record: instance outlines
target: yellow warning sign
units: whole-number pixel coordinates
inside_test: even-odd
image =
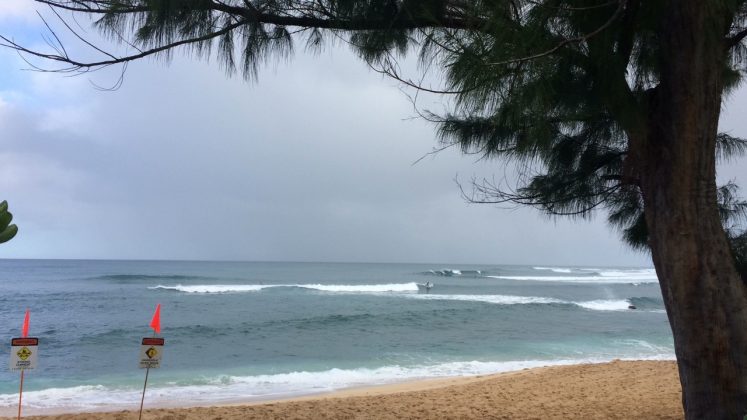
[[[26,347],[22,347],[17,353],[18,356],[21,360],[26,361],[32,354],[32,352]]]
[[[162,338],[151,337],[153,338],[143,338],[140,354],[139,368],[159,368],[163,353],[163,348],[165,340]]]
[[[13,338],[11,341],[10,365],[9,366],[11,371],[28,370],[37,368],[38,354],[38,343],[39,339],[34,337],[24,337],[22,338]]]
[[[155,358],[159,353],[154,347],[150,347],[149,349],[145,351],[145,354],[151,359]]]

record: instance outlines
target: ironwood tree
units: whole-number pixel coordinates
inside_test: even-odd
[[[744,39],[747,34],[747,6],[744,0],[127,0],[35,0],[50,7],[66,28],[76,33],[70,17],[88,16],[101,32],[134,53],[117,55],[80,38],[102,56],[100,60],[86,61],[69,55],[53,31],[49,51],[30,50],[4,34],[0,41],[47,71],[84,72],[154,56],[167,58],[180,50],[202,57],[216,56],[227,73],[239,72],[249,79],[257,75],[257,66],[273,56],[288,56],[298,45],[318,49],[329,39],[344,39],[370,66],[414,88],[443,96],[451,111],[444,115],[426,114],[436,125],[441,143],[499,160],[519,162],[523,169],[514,186],[478,180],[467,194],[473,201],[518,203],[537,207],[553,215],[589,216],[593,211],[603,211],[631,245],[650,249],[673,334],[687,418],[741,419],[747,412],[747,284],[740,272],[747,272],[747,237],[739,231],[738,216],[744,216],[745,205],[735,197],[735,185],[716,186],[717,158],[745,150],[745,141],[717,132],[723,97],[741,82],[747,61]],[[417,54],[424,67],[436,68],[443,76],[444,86],[424,86],[398,71],[397,61],[409,53]]]

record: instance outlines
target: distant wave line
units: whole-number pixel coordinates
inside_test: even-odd
[[[559,273],[571,273],[571,269],[570,268],[566,268],[546,267],[533,267],[533,269],[538,270],[547,270]]]
[[[469,275],[474,276],[478,276],[482,275],[482,270],[467,270],[451,269],[445,268],[438,270],[429,270],[420,274],[428,275],[443,276],[447,277]]]
[[[621,276],[595,275],[585,276],[512,276],[490,275],[484,277],[505,280],[532,281],[557,281],[564,282],[587,283],[619,283],[623,284],[628,283],[657,283],[658,279],[655,275],[645,274],[636,274],[638,275]]]
[[[158,275],[148,274],[112,274],[108,275],[102,275],[89,278],[92,280],[116,280],[120,281],[125,280],[157,280],[161,279],[168,280],[203,279],[209,278],[202,276],[194,276],[171,274]]]
[[[358,285],[335,285],[313,284],[292,284],[258,285],[256,284],[246,285],[182,285],[168,286],[160,285],[148,288],[154,290],[158,289],[178,291],[188,293],[200,293],[204,294],[219,293],[254,292],[269,288],[300,288],[316,290],[328,292],[340,292],[357,293],[366,292],[370,293],[393,292],[417,292],[418,288],[415,282],[408,283],[380,284]]]
[[[549,297],[505,295],[432,294],[425,294],[411,293],[418,290],[416,283],[404,283],[400,284],[360,285],[332,285],[310,284],[276,285],[222,285],[166,286],[160,285],[148,288],[154,290],[169,290],[187,293],[204,294],[238,293],[243,292],[257,292],[270,288],[299,288],[337,293],[362,294],[378,294],[385,293],[389,296],[423,300],[478,302],[502,305],[554,304],[565,305],[573,305],[590,310],[605,311],[615,311],[628,310],[632,299],[602,299],[586,301],[570,301]]]
[[[503,305],[549,304],[573,305],[591,310],[602,311],[618,311],[629,310],[629,306],[632,304],[630,299],[603,299],[587,301],[568,301],[554,298],[529,296],[499,295],[448,295],[426,294],[404,296],[408,298],[426,300],[440,300],[461,301],[480,302]]]

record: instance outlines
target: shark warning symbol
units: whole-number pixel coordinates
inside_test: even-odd
[[[37,364],[38,354],[38,345],[39,339],[34,337],[24,337],[20,338],[13,338],[11,341],[11,347],[10,370],[14,371],[35,369]]]
[[[26,361],[32,354],[32,352],[26,347],[22,347],[17,353],[18,356],[21,360]]]

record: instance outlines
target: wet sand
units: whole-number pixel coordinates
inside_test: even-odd
[[[680,387],[675,361],[614,361],[609,363],[546,367],[492,375],[417,381],[390,385],[345,390],[328,394],[278,401],[207,407],[149,409],[144,412],[143,419],[175,420],[307,419],[683,419]],[[118,411],[114,412],[85,413],[24,417],[29,419],[62,420],[114,420],[137,419],[137,411]]]

